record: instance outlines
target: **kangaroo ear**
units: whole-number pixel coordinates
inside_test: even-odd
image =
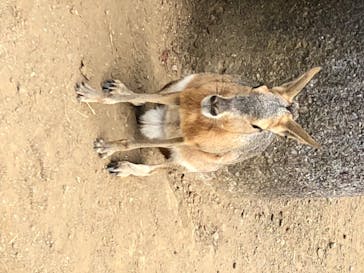
[[[284,117],[272,128],[270,130],[275,133],[279,135],[291,138],[303,144],[305,144],[315,148],[320,148],[320,144],[317,143],[301,126],[290,117]]]
[[[300,92],[308,83],[321,69],[321,67],[314,67],[296,79],[290,82],[284,84],[280,86],[272,88],[272,92],[278,94],[288,101],[290,103],[292,103],[295,96],[297,96]]]

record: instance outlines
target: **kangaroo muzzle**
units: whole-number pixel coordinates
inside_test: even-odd
[[[204,116],[212,118],[215,118],[224,113],[229,112],[231,111],[233,103],[234,98],[224,98],[217,95],[211,95],[213,96],[208,96],[202,100],[201,105],[201,111]]]
[[[204,98],[201,103],[201,111],[204,116],[211,118],[219,118],[221,115],[229,113],[233,115],[244,116],[260,119],[276,117],[292,111],[296,109],[296,105],[289,105],[281,99],[273,94],[261,94],[257,93],[243,96],[238,96],[227,98],[222,97],[218,95],[212,95]]]

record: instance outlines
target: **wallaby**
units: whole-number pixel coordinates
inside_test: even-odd
[[[116,162],[108,165],[108,170],[111,174],[124,177],[131,175],[140,176],[148,176],[158,169],[179,165],[191,172],[213,172],[226,165],[237,163],[257,155],[266,149],[276,135],[292,138],[303,144],[318,148],[319,144],[294,120],[298,104],[292,101],[321,68],[316,67],[311,69],[296,79],[277,87],[269,88],[265,85],[253,88],[243,85],[233,77],[228,75],[206,74],[194,74],[168,84],[158,94],[137,94],[128,89],[124,84],[117,80],[109,80],[103,83],[102,91],[98,91],[83,82],[76,85],[76,91],[79,101],[112,104],[126,102],[136,105],[147,103],[155,103],[157,107],[144,113],[140,119],[140,130],[146,139],[140,141],[124,139],[109,142],[98,138],[94,144],[94,148],[101,158],[105,158],[116,152],[142,148],[154,147],[167,148],[171,151],[171,156],[166,162],[155,165],[136,164],[126,161]]]

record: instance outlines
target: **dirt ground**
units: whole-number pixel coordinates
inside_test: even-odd
[[[363,169],[363,39],[363,3],[355,1],[194,1],[139,0],[135,1],[37,0],[1,0],[0,8],[0,272],[184,272],[364,272],[364,198],[357,196],[364,192]],[[239,74],[255,82],[280,83],[315,65],[323,65],[323,72],[300,100],[303,107],[301,124],[327,148],[321,152],[303,148],[296,143],[277,140],[267,152],[251,161],[227,168],[214,175],[201,175],[162,171],[148,178],[117,178],[110,176],[104,168],[108,161],[98,158],[92,149],[93,140],[100,135],[108,139],[131,137],[135,134],[135,110],[129,105],[108,106],[79,104],[75,98],[74,84],[86,78],[94,87],[107,78],[117,78],[138,92],[154,92],[168,82],[190,72],[210,71]],[[116,155],[134,162],[163,160],[157,149]],[[312,195],[330,196],[334,194],[352,197],[319,198]]]

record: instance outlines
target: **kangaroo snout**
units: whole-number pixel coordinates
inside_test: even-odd
[[[212,95],[204,98],[201,102],[201,111],[204,116],[211,118],[216,118],[221,115],[231,110],[232,109],[233,99],[229,98],[224,98],[220,96],[216,95]]]

